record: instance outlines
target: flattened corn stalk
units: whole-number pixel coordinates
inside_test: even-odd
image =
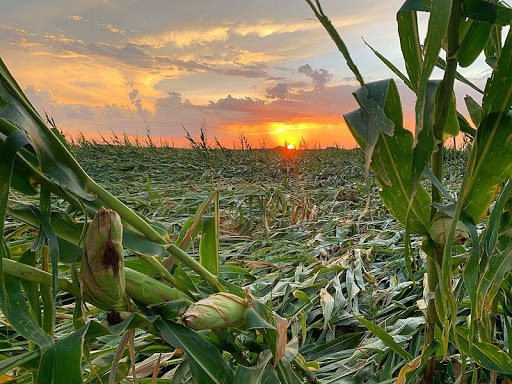
[[[160,281],[134,270],[125,267],[126,290],[126,294],[130,297],[147,305],[157,304],[164,301],[181,300],[190,303],[190,299],[180,291]],[[13,260],[4,258],[2,264],[4,273],[29,281],[39,284],[49,286],[51,285],[52,277],[51,273],[42,270]],[[111,308],[103,307],[90,296],[86,292],[82,293],[79,287],[69,280],[65,278],[59,277],[57,283],[58,289],[65,291],[76,297],[84,300],[98,306],[99,308],[107,310]],[[151,294],[146,294],[149,290],[151,290]]]

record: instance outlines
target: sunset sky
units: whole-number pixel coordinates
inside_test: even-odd
[[[238,145],[241,132],[256,147],[282,145],[286,142],[298,145],[302,138],[309,147],[335,145],[351,148],[354,144],[341,116],[356,107],[351,95],[357,83],[336,48],[304,0],[50,0],[12,0],[3,3],[0,18],[0,55],[36,108],[52,116],[61,131],[71,136],[81,132],[88,137],[110,136],[111,133],[145,136],[147,126],[154,138],[164,138],[176,146],[186,146],[184,127],[195,137],[202,123],[206,124],[209,140],[216,138],[230,148]],[[399,67],[403,67],[396,30],[395,15],[403,0],[369,1],[322,0],[323,9],[341,33],[366,81],[392,77],[392,73],[378,61],[362,39],[383,53]],[[478,83],[489,72],[482,66],[464,73]],[[406,112],[412,111],[412,96],[400,85],[406,104]]]

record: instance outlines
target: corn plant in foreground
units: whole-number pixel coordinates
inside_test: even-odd
[[[0,362],[0,377],[10,377],[19,382],[58,383],[107,382],[137,382],[136,377],[130,377],[138,352],[147,349],[157,356],[154,360],[174,359],[174,383],[220,383],[273,382],[299,383],[310,369],[293,344],[288,345],[286,322],[239,287],[219,278],[219,221],[218,192],[213,192],[186,223],[177,241],[173,243],[164,228],[139,215],[92,180],[73,157],[65,141],[55,127],[48,127],[33,108],[4,64],[0,60],[0,227],[3,235],[0,250],[0,304],[3,322],[21,343],[18,352]],[[199,262],[186,252],[200,233]],[[60,210],[53,203],[55,196],[62,202]],[[106,318],[110,325],[99,322],[96,318]],[[152,378],[157,383],[158,363]]]
[[[404,128],[401,103],[395,81],[390,79],[367,83],[359,72],[342,39],[323,11],[319,1],[306,0],[340,50],[361,86],[353,95],[361,108],[345,115],[346,123],[359,145],[366,152],[367,168],[373,171],[381,188],[380,195],[388,209],[406,227],[405,246],[407,250],[411,232],[424,236],[422,248],[426,255],[425,326],[423,347],[420,355],[412,356],[381,327],[361,318],[361,322],[387,345],[402,357],[397,382],[492,382],[512,380],[511,315],[512,243],[510,239],[510,202],[512,167],[512,32],[509,27],[512,19],[512,9],[499,1],[467,0],[450,0],[406,1],[396,15],[406,74],[402,72],[375,49],[370,48],[416,94],[415,135]],[[457,196],[451,196],[443,186],[443,147],[448,139],[458,135],[460,131],[472,138],[471,152]],[[492,70],[483,91],[458,73],[458,67],[468,67],[482,56]],[[483,94],[481,105],[467,95],[465,100],[472,124],[459,112],[454,93],[454,84],[457,79]],[[429,12],[429,20],[425,40],[420,42],[417,12]],[[411,275],[417,267],[410,251],[405,255]],[[436,66],[443,70],[442,80],[433,80],[431,75]],[[423,187],[422,178],[427,178],[431,185],[431,194]],[[444,50],[444,58],[438,55]]]

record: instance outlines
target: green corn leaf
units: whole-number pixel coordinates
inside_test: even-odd
[[[73,205],[78,206],[76,197],[68,192],[41,172],[40,166],[37,158],[32,148],[24,148],[19,149],[15,162],[15,166],[16,172],[12,175],[11,186],[22,193],[29,195],[35,195],[39,192],[38,185],[48,191],[64,199]],[[5,142],[2,133],[7,136],[15,131],[24,131],[16,125],[5,119],[0,119],[0,143]]]
[[[495,25],[492,30],[490,38],[488,41],[488,43],[484,49],[485,58],[485,62],[493,69],[496,65],[497,61],[501,54],[502,44],[502,26]]]
[[[471,321],[470,326],[470,340],[474,340],[479,322],[477,315],[479,303],[478,300],[479,296],[480,270],[480,264],[485,264],[484,258],[485,252],[483,248],[486,244],[478,236],[476,225],[473,222],[466,214],[462,212],[460,218],[466,226],[470,233],[472,245],[469,258],[463,276],[464,281],[470,301],[471,312],[475,321]],[[449,296],[448,300],[453,300],[453,296]]]
[[[199,383],[209,384],[210,383],[223,384],[221,383],[229,384],[233,383],[233,373],[220,353],[216,348],[192,330],[184,326],[169,321],[165,321],[158,317],[153,320],[153,323],[158,330],[162,338],[171,345],[182,350],[185,354],[195,381]]]
[[[365,43],[382,62],[396,75],[412,90],[414,90],[411,82],[408,77],[399,70],[392,62],[387,59],[378,51],[371,46],[363,39]]]
[[[512,9],[508,6],[505,5],[507,4],[497,4],[496,19],[492,22],[495,24],[499,26],[505,26],[510,25],[510,21],[512,20]]]
[[[402,6],[400,11],[418,11],[429,12],[431,8],[432,0],[406,0]]]
[[[13,328],[25,339],[30,340],[39,345],[42,350],[45,350],[52,346],[53,340],[39,325],[29,312],[26,304],[26,300],[21,288],[21,284],[19,279],[15,277],[6,274],[4,277],[4,288],[0,290],[0,303],[3,313],[10,323]]]
[[[38,323],[40,326],[41,324],[42,316],[41,309],[39,292],[39,288],[38,283],[26,280],[21,280],[22,287],[24,291],[28,301],[31,313]],[[36,252],[28,248],[21,256],[19,259],[19,262],[30,266],[35,268],[37,256]]]
[[[374,150],[381,132],[381,131],[390,136],[393,136],[394,126],[394,122],[389,119],[379,104],[370,96],[368,88],[366,86],[358,89],[354,92],[354,96],[361,107],[361,111],[364,117],[366,124],[359,127],[358,132],[361,138],[364,140],[365,144],[364,150],[366,155],[365,166],[366,182],[368,183],[370,165]],[[386,92],[387,82],[370,83],[368,87],[377,92]]]
[[[309,361],[322,359],[322,357],[328,356],[331,354],[341,353],[346,351],[355,350],[365,335],[366,332],[356,332],[340,336],[329,342],[317,344],[306,344],[300,349],[300,353]]]
[[[396,75],[404,82],[406,86],[410,88],[414,93],[415,89],[412,84],[408,77],[403,73],[392,63],[387,59],[378,51],[370,45],[363,39],[365,43],[382,62]],[[461,74],[458,70],[456,73],[456,79],[466,85],[470,87],[476,91],[483,94],[483,90],[482,90],[476,85]],[[446,68],[446,61],[439,56],[436,65],[437,67],[443,70]],[[408,42],[410,40],[405,40]]]
[[[69,264],[75,263],[80,261],[83,253],[83,250],[77,246],[61,238],[58,238],[59,260],[64,263]]]
[[[76,331],[61,339],[48,349],[44,351],[41,357],[37,384],[58,384],[63,383],[78,384],[83,382],[83,377],[82,357],[84,354],[84,342],[108,335],[119,335],[127,330],[136,328],[143,329],[155,334],[158,332],[153,323],[146,318],[138,314],[132,314],[121,323],[107,328],[98,322],[94,321],[89,322]]]
[[[28,205],[28,208],[32,213],[39,223],[38,227],[39,226],[43,231],[48,243],[48,247],[50,248],[50,258],[52,270],[52,297],[55,304],[56,301],[56,295],[58,274],[59,250],[59,245],[57,237],[54,232],[47,218],[34,206]]]
[[[88,329],[87,336],[87,341],[101,336],[110,334],[115,335],[122,335],[126,331],[130,329],[143,329],[153,334],[158,334],[158,331],[153,322],[154,318],[149,318],[145,317],[138,313],[131,313],[125,320],[118,324],[111,326],[107,329],[101,324],[97,322],[91,322],[92,326]]]
[[[280,359],[275,368],[278,377],[281,384],[301,384],[302,382],[297,376],[294,372],[294,370],[291,365],[287,358],[284,357]]]
[[[387,80],[368,84],[365,86],[371,97],[385,113],[394,125],[394,132],[391,137],[380,131],[374,151],[371,147],[368,137],[373,140],[377,126],[374,119],[368,110],[361,108],[344,116],[350,131],[360,146],[365,152],[369,150],[373,151],[370,167],[376,175],[381,189],[380,194],[386,206],[397,219],[403,223],[409,223],[412,232],[423,234],[427,234],[430,226],[430,197],[425,189],[420,184],[409,211],[408,204],[411,199],[412,183],[411,173],[413,158],[413,138],[411,132],[403,128],[401,105],[396,85],[392,80]]]
[[[249,307],[246,311],[244,319],[244,329],[250,330],[251,329],[264,329],[275,330],[276,328],[265,320],[262,316],[256,312],[253,308]]]
[[[509,180],[505,186],[501,190],[499,196],[494,205],[486,228],[481,241],[485,248],[484,250],[488,256],[494,253],[499,234],[503,214],[509,202],[509,199],[512,193],[512,182]]]
[[[459,197],[464,195],[469,183],[470,178],[469,173],[465,173],[457,202],[453,207],[453,213],[450,215],[453,219],[445,236],[446,242],[444,246],[441,264],[441,277],[440,282],[437,286],[435,300],[437,312],[441,321],[442,335],[438,340],[442,340],[443,353],[445,357],[448,351],[449,338],[457,322],[457,303],[453,289],[453,279],[452,275],[453,265],[453,250],[456,231],[459,224],[459,220],[463,222],[470,233],[473,242],[469,261],[465,271],[464,278],[470,297],[476,298],[476,286],[475,282],[478,280],[479,246],[478,236],[476,230],[475,221],[463,211],[463,198]],[[476,153],[473,149],[468,164],[468,169],[472,169]],[[472,334],[474,331],[474,323],[472,323]],[[475,306],[475,300],[472,303],[473,310]]]
[[[271,384],[280,383],[280,380],[277,375],[275,370],[272,366],[268,365],[267,366],[265,370],[264,375],[262,379],[262,384]]]
[[[14,174],[11,182],[11,186],[16,190],[26,195],[36,195],[38,192],[37,186],[39,182],[33,175],[32,170],[18,157],[15,162],[16,173]]]
[[[479,126],[481,122],[482,113],[482,109],[480,105],[470,96],[466,95],[465,99],[466,106],[471,118],[471,120],[475,126]]]
[[[198,289],[195,283],[184,269],[179,266],[177,266],[174,270],[173,275],[179,282],[181,288],[180,289],[194,292],[198,292]]]
[[[480,251],[480,243],[485,244],[484,242],[479,241],[476,225],[466,215],[461,214],[460,219],[466,226],[470,232],[472,242],[472,246],[468,263],[464,271],[464,279],[466,286],[472,305],[473,313],[477,304],[477,288],[479,281],[479,265],[481,261],[482,255]]]
[[[317,0],[315,5],[312,0],[306,0],[306,1],[313,11],[318,19],[327,31],[346,61],[347,65],[355,76],[360,85],[364,85],[364,80],[358,68],[355,63],[352,59],[349,51],[345,43],[327,16],[323,12],[318,0]]]
[[[404,365],[400,371],[395,384],[405,384],[407,381],[412,382],[411,380],[421,374],[423,369],[431,357],[434,356],[439,345],[439,344],[435,339],[423,350],[421,354],[415,358],[410,362]]]
[[[169,301],[158,304],[151,305],[152,310],[159,314],[164,320],[174,320],[180,317],[181,315],[192,302],[183,300],[178,300],[174,301]]]
[[[377,140],[381,129],[387,135],[392,136],[395,127],[395,123],[389,119],[381,105],[375,100],[386,101],[387,92],[391,83],[387,80],[383,81],[375,82],[363,87],[361,87],[354,92],[354,96],[365,113],[366,119],[369,123],[365,130],[360,132],[364,135],[365,141],[369,144],[374,144]],[[401,110],[396,109],[392,112],[396,112],[397,118],[401,118]],[[370,89],[372,93],[376,94],[377,98],[373,100]],[[374,134],[376,130],[378,134]]]
[[[460,131],[465,133],[467,137],[474,138],[476,135],[476,128],[475,130],[461,113],[457,111],[457,117]]]
[[[473,20],[480,21],[492,24],[496,24],[502,26],[510,24],[510,20],[512,20],[512,9],[504,4],[498,4],[497,1],[471,0],[467,0],[464,2],[465,6],[466,16]]]
[[[482,104],[482,112],[483,118],[494,113],[507,113],[510,111],[512,104],[512,28],[508,33],[506,40],[501,53],[500,53],[498,61],[495,67],[491,78],[484,90],[484,96]]]
[[[473,20],[477,20],[484,21],[488,23],[494,23],[496,19],[497,11],[497,6],[490,1],[474,0],[465,0],[464,7],[466,16]]]
[[[241,267],[234,265],[229,265],[223,264],[220,265],[219,272],[222,279],[237,280],[237,278],[242,277],[251,281],[256,280],[256,277],[247,270]]]
[[[490,307],[499,290],[501,287],[506,275],[512,268],[512,246],[508,246],[502,253],[495,253],[490,256],[488,260],[487,267],[481,277],[477,288],[476,311],[474,315],[475,320],[480,319],[483,315],[486,307]]]
[[[259,360],[257,365],[249,367],[239,365],[236,372],[233,383],[236,384],[260,384],[262,381],[268,364],[272,358],[272,354],[267,350],[262,353]]]
[[[21,366],[32,365],[37,366],[37,362],[39,361],[41,354],[41,349],[36,349],[32,351],[19,354],[13,356],[0,361],[0,375],[2,375],[17,368]]]
[[[456,331],[458,339],[458,345],[462,353],[472,359],[483,368],[509,375],[512,374],[512,358],[503,350],[493,344],[481,342],[476,342],[471,345],[469,341],[469,334],[467,329],[462,327],[456,327]]]
[[[9,192],[13,173],[13,169],[17,152],[26,145],[29,144],[28,139],[25,133],[19,130],[12,131],[5,141],[0,144],[0,232],[3,236],[6,216]],[[3,238],[0,247],[0,280],[3,284],[3,272],[1,262],[4,256]]]
[[[441,182],[437,178],[429,167],[425,167],[424,174],[425,178],[429,180],[435,188],[437,188],[440,193],[441,191],[441,193],[445,199],[451,202],[455,201],[451,194],[447,191]]]
[[[381,327],[367,320],[360,316],[353,314],[353,316],[367,328],[387,346],[394,351],[408,362],[413,361],[413,356],[406,351],[394,340],[392,336],[388,333]]]
[[[0,292],[0,304],[3,313],[12,325],[15,330],[28,340],[32,340],[43,349],[50,347],[53,343],[53,339],[40,327],[38,323],[30,313],[27,307],[25,297],[22,291],[21,283],[17,278],[4,274],[3,262],[5,249],[4,244],[3,236],[0,246],[0,278],[2,285]],[[13,168],[17,152],[24,146],[28,144],[27,136],[20,130],[14,130],[0,146],[0,232],[4,234],[4,229],[10,183],[12,178]]]
[[[196,214],[188,219],[183,226],[177,239],[176,243],[182,250],[187,251],[193,243],[193,241],[200,232],[201,230],[201,224],[202,224],[201,220],[198,220]]]
[[[203,216],[202,221],[202,225],[201,238],[199,246],[199,256],[201,265],[211,272],[215,276],[219,276],[219,255],[218,222],[216,217],[208,216]]]
[[[45,285],[50,286],[51,284],[52,275],[49,273],[42,270],[10,259],[4,258],[2,262],[5,273],[14,276],[18,278],[35,282]],[[81,293],[78,287],[65,278],[58,278],[58,288],[70,293],[76,297],[80,297]]]
[[[15,166],[16,171],[12,176],[11,184],[13,188],[27,195],[35,195],[38,193],[37,186],[37,182],[33,176],[33,173],[31,167],[37,164],[37,158],[26,148],[20,148],[18,151],[18,156],[16,157]],[[9,135],[15,131],[22,131],[19,127],[4,119],[0,119],[0,143],[3,143]],[[31,163],[28,164],[19,156],[22,152],[25,157],[30,159]]]
[[[420,42],[417,16],[416,12],[407,6],[410,1],[405,3],[397,14],[397,19],[401,48],[405,63],[405,66],[410,79],[411,89],[416,93],[418,92],[421,73],[423,66],[423,62],[421,46]]]
[[[397,15],[398,24],[402,51],[411,83],[418,96],[417,109],[417,130],[421,131],[422,127],[422,116],[423,102],[422,98],[432,71],[437,62],[442,40],[446,32],[449,20],[452,1],[441,0],[421,1],[408,0],[402,6]],[[430,15],[427,33],[423,47],[424,57],[422,60],[422,50],[419,38],[416,11],[430,11]]]
[[[463,197],[463,209],[477,224],[486,213],[496,193],[499,184],[512,176],[512,142],[508,139],[512,133],[512,117],[497,113],[494,113],[484,118],[477,131],[474,152],[475,150],[475,164],[469,177],[467,188]],[[512,91],[512,83],[510,88]]]
[[[37,384],[58,384],[62,383],[79,384],[83,383],[82,376],[82,368],[81,364],[82,356],[82,349],[85,335],[89,327],[89,323],[80,329],[61,339],[50,348],[43,352],[39,367]]]
[[[469,21],[470,25],[463,38],[456,55],[457,58],[461,67],[465,68],[472,64],[484,49],[488,42],[493,26],[493,24],[471,20]]]
[[[275,327],[274,329],[264,327],[266,328],[261,328],[260,330],[273,356],[277,356],[277,347],[279,335],[278,336],[278,331]]]
[[[401,43],[402,51],[413,89],[417,95],[416,109],[416,126],[415,131],[416,135],[411,164],[407,208],[405,219],[406,229],[406,239],[408,239],[410,230],[414,231],[408,218],[410,212],[413,208],[414,201],[418,190],[419,181],[425,167],[429,161],[435,145],[433,128],[436,104],[437,85],[429,81],[430,76],[437,62],[443,36],[445,35],[450,17],[451,1],[439,0],[432,0],[430,7],[430,15],[427,33],[423,48],[424,58],[421,57],[422,51],[420,47],[416,10],[411,11],[406,3],[398,13],[397,18]],[[458,135],[458,124],[456,117],[448,122],[447,127],[453,127]],[[456,116],[454,111],[448,116]],[[409,271],[412,271],[408,260]],[[449,132],[448,137],[454,132]]]
[[[412,198],[414,195],[416,187],[422,172],[429,160],[434,148],[434,132],[430,127],[430,123],[427,119],[432,117],[431,108],[429,105],[429,79],[438,60],[439,53],[443,39],[446,33],[451,13],[452,1],[442,0],[432,0],[427,33],[423,47],[424,57],[418,84],[417,95],[417,100],[415,109],[416,113],[416,140],[413,157],[412,170]]]
[[[436,106],[437,104],[440,81],[428,81],[424,91],[424,100],[425,104],[422,113],[423,129],[419,132],[420,136],[418,137],[414,153],[415,157],[417,157],[416,163],[416,167],[413,167],[414,177],[415,181],[419,181],[418,172],[422,172],[426,165],[434,147],[434,141],[433,130],[435,119]]]
[[[492,53],[495,60],[495,65],[501,55],[503,47],[504,28],[503,26],[495,25],[491,33],[491,35],[486,48],[492,47]],[[485,53],[487,59],[487,52],[483,52]],[[490,67],[494,68],[494,64]]]
[[[465,211],[476,223],[485,215],[499,184],[510,177],[512,170],[511,163],[511,145],[508,139],[512,131],[512,120],[508,114],[512,101],[512,36],[510,31],[491,79],[486,86],[481,115],[481,123],[477,131],[476,139],[473,171],[469,177],[468,186],[463,197]]]
[[[441,87],[439,86],[441,82],[429,80],[426,91],[426,96],[425,119],[427,131],[431,131],[431,126],[433,129],[436,113],[436,106],[438,109]],[[448,110],[443,128],[443,133],[442,140],[444,142],[450,138],[455,137],[460,133],[458,117],[457,114],[455,96],[453,92],[449,102]]]
[[[216,199],[218,195],[218,191],[215,191],[209,195],[208,198],[203,201],[196,211],[194,215],[187,220],[182,229],[176,241],[176,245],[181,249],[185,251],[189,248],[197,235],[201,230],[202,218],[207,211],[211,203]]]

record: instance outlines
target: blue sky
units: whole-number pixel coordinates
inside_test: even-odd
[[[255,146],[281,144],[285,141],[297,144],[302,137],[309,146],[340,145],[350,147],[353,143],[341,115],[356,107],[351,94],[356,84],[343,59],[305,1],[301,0],[191,0],[187,1],[151,0],[21,0],[5,2],[0,17],[0,55],[36,107],[49,113],[62,131],[72,136],[80,132],[90,137],[108,136],[112,133],[145,136],[147,126],[156,138],[166,138],[178,146],[186,145],[183,127],[195,135],[203,122],[207,125],[209,138],[218,138],[227,147],[235,146],[242,132]],[[377,1],[361,0],[356,2],[323,0],[324,10],[341,33],[366,80],[370,81],[393,76],[363,43],[362,38],[403,68],[394,17],[402,0]],[[465,74],[477,81],[487,73],[483,66]],[[404,98],[412,100],[412,96],[405,91]]]

